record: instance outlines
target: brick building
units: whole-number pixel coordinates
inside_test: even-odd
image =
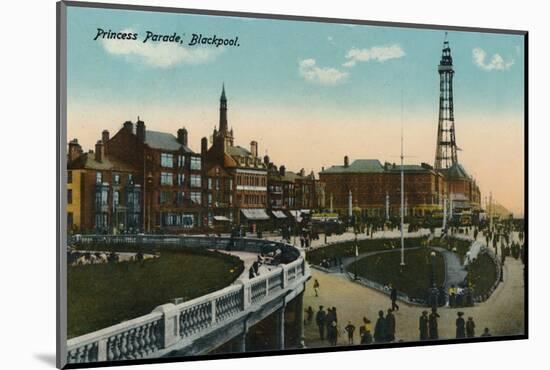
[[[321,182],[325,184],[324,190],[326,201],[333,210],[343,216],[348,215],[350,200],[353,209],[360,209],[363,217],[385,217],[387,203],[390,217],[398,216],[400,211],[400,182],[401,166],[389,163],[381,164],[379,160],[365,159],[356,160],[350,164],[346,156],[343,165],[337,165],[321,171],[319,175]],[[405,165],[403,169],[405,174],[404,179],[405,211],[406,215],[423,216],[431,212],[441,209],[446,190],[444,176],[427,164],[417,165]]]
[[[207,189],[207,196],[224,200],[217,204],[213,202],[208,205],[208,219],[210,223],[215,216],[227,218],[231,224],[249,224],[252,229],[270,219],[266,211],[268,199],[267,192],[267,167],[258,155],[258,145],[257,141],[251,141],[249,150],[234,144],[233,129],[229,130],[227,116],[227,100],[224,87],[223,86],[220,101],[219,128],[214,130],[212,137],[212,146],[206,149],[206,138],[203,138],[201,148],[205,165],[205,170],[208,175],[206,180],[214,184],[221,184],[215,189]]]
[[[102,140],[98,141],[95,147],[95,152],[91,151],[84,153],[77,140],[72,140],[69,144],[67,175],[68,180],[67,189],[67,212],[68,230],[75,232],[85,231],[114,232],[136,232],[141,229],[142,215],[141,205],[142,193],[141,185],[136,183],[137,169],[131,165],[105,152],[105,143],[108,137],[104,131]]]
[[[200,155],[192,151],[188,145],[188,134],[185,128],[178,129],[177,136],[169,133],[147,130],[144,122],[138,118],[135,127],[131,121],[125,122],[122,128],[111,138],[107,138],[105,146],[107,153],[136,168],[138,173],[136,181],[143,186],[143,208],[142,229],[148,232],[161,232],[172,233],[194,231],[203,227],[203,187],[202,160]]]

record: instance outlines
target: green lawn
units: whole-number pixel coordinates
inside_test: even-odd
[[[486,253],[480,253],[477,257],[475,261],[471,263],[468,269],[468,278],[472,285],[474,295],[476,296],[488,294],[490,289],[491,289],[497,278],[497,268],[492,258]]]
[[[354,256],[355,254],[355,241],[347,241],[340,243],[320,248],[307,252],[306,257],[309,263],[317,265],[325,258],[338,258]],[[359,253],[363,253],[400,248],[400,238],[394,238],[392,239],[367,239],[358,241],[358,245]],[[413,238],[405,239],[405,248],[414,247],[418,247],[426,243],[427,238],[423,237]]]
[[[403,273],[400,272],[400,251],[389,252],[363,258],[357,261],[357,274],[372,281],[385,285],[392,283],[397,290],[406,294],[411,298],[420,299],[425,299],[431,282],[431,267],[430,256],[431,250],[426,248],[405,251],[405,261],[406,265]],[[436,283],[438,287],[443,284],[445,279],[445,266],[443,256],[436,252],[435,262],[436,270]],[[348,271],[355,272],[355,262],[348,267]]]
[[[188,300],[228,286],[240,275],[243,269],[243,263],[239,258],[219,253],[187,249],[173,250],[160,250],[160,257],[140,262],[125,262],[68,267],[68,338],[74,337],[104,328],[151,312],[156,306],[166,303],[177,297],[182,297]]]

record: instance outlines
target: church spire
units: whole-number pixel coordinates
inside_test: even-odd
[[[227,133],[228,128],[227,119],[227,101],[225,91],[225,87],[223,83],[222,85],[222,91],[220,99],[220,113],[219,128],[219,132],[223,133]]]

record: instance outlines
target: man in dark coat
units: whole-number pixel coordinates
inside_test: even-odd
[[[324,340],[325,336],[325,329],[326,313],[323,308],[323,306],[319,306],[319,310],[316,315],[316,323],[319,329],[319,333],[321,341],[322,340]]]
[[[397,298],[397,291],[393,285],[391,283],[390,285],[391,289],[390,296],[392,305],[391,309],[393,310],[391,311],[398,310],[399,310],[399,306],[396,304]]]
[[[469,317],[467,322],[466,323],[466,336],[469,338],[471,338],[475,337],[475,324],[472,317]]]
[[[395,336],[396,324],[395,317],[392,312],[392,309],[388,309],[388,312],[386,316],[385,323],[385,330],[386,338],[388,342],[392,342],[395,340]]]
[[[430,340],[434,340],[438,339],[438,319],[440,316],[437,312],[437,308],[433,307],[432,310],[431,314],[429,316],[429,323],[428,321],[429,327],[429,338]]]
[[[465,321],[462,316],[464,315],[464,313],[459,311],[457,314],[458,318],[456,320],[456,338],[464,338],[466,337],[465,326]]]
[[[386,339],[385,327],[386,327],[384,315],[384,311],[379,311],[379,317],[376,323],[375,327],[374,336],[375,342],[381,343],[385,341]]]
[[[325,321],[327,333],[327,340],[332,344],[335,328],[332,323],[335,322],[335,315],[332,308],[328,307]]]
[[[421,315],[419,319],[419,325],[420,339],[421,341],[429,339],[428,322],[429,321],[428,316],[428,312],[424,310]]]

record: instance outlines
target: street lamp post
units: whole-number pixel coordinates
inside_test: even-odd
[[[355,255],[354,272],[354,280],[357,280],[358,278],[357,273],[357,269],[358,251],[358,244],[357,235],[357,231],[355,231]]]
[[[147,230],[150,234],[151,230],[151,213],[152,193],[153,195],[152,189],[153,177],[151,173],[150,171],[147,177],[147,182],[149,194],[148,204],[147,221],[147,226],[148,230]]]

